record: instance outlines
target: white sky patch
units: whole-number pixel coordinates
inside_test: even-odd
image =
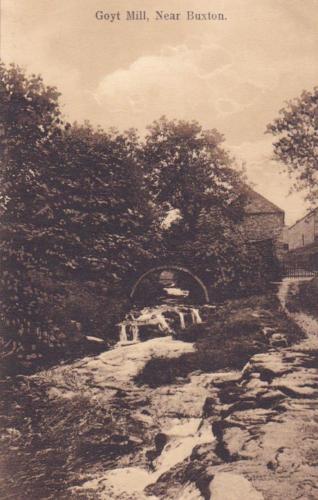
[[[252,180],[256,180],[259,191],[290,212],[287,217],[291,222],[305,212],[305,206],[300,195],[285,199],[290,183],[287,174],[279,175],[264,157],[263,144],[265,127],[277,116],[285,101],[299,95],[305,89],[311,90],[318,80],[317,54],[318,50],[318,35],[316,26],[317,0],[306,0],[305,8],[303,0],[261,0],[219,0],[217,10],[226,14],[229,21],[222,23],[180,21],[176,23],[164,22],[128,23],[124,21],[110,24],[95,21],[94,12],[102,7],[99,0],[27,0],[2,0],[2,57],[7,62],[14,62],[25,67],[29,73],[41,73],[46,83],[57,86],[62,95],[62,109],[69,121],[89,120],[93,124],[125,130],[136,126],[143,135],[146,126],[164,114],[169,118],[196,120],[206,129],[217,128],[225,137],[228,144],[240,151]],[[160,8],[169,12],[192,9],[194,5],[178,0],[161,0]],[[125,11],[132,8],[130,0],[108,0],[107,9]],[[195,5],[196,10],[203,12],[211,11],[211,1],[198,0]],[[152,13],[156,10],[148,0],[139,0],[138,9],[144,9]]]
[[[174,222],[180,219],[181,217],[180,210],[178,209],[171,209],[168,213],[164,219],[161,224],[164,229],[168,229],[171,225]]]
[[[292,181],[286,174],[282,173],[283,169],[283,165],[277,162],[272,159],[272,144],[270,135],[262,140],[257,142],[245,142],[238,146],[232,146],[230,149],[237,159],[242,161],[246,161],[246,172],[248,179],[252,184],[254,189],[284,210],[286,215],[285,222],[287,225],[291,225],[298,219],[304,215],[306,209],[310,206],[304,202],[304,194],[295,192],[289,193],[292,186]]]

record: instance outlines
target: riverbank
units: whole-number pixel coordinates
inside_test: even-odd
[[[219,500],[230,499],[267,500],[300,499],[313,500],[317,498],[317,486],[318,482],[316,437],[318,429],[318,322],[303,312],[290,312],[286,307],[286,301],[295,282],[286,280],[279,289],[279,297],[287,315],[305,331],[306,337],[294,345],[278,349],[271,349],[266,353],[254,355],[238,376],[234,374],[232,379],[211,381],[210,395],[204,406],[204,420],[211,424],[215,439],[207,446],[200,445],[194,449],[189,459],[171,470],[148,489],[147,493],[163,500],[177,498],[177,493],[191,483],[196,489],[197,498]]]
[[[147,384],[150,388],[173,383],[180,377],[186,378],[189,374],[197,370],[204,372],[214,372],[218,370],[240,370],[253,354],[264,352],[273,347],[285,347],[292,344],[302,338],[303,334],[299,327],[286,316],[275,293],[227,301],[216,308],[202,308],[201,313],[203,322],[178,331],[176,338],[189,342],[193,342],[195,347],[194,352],[186,353],[174,360],[162,357],[157,353],[138,374],[135,381],[138,385]]]
[[[286,303],[288,307],[289,311],[296,313],[305,312],[309,315],[318,320],[318,277],[313,279],[309,278],[302,280],[293,281],[289,288],[288,294],[286,298]]]
[[[231,344],[248,341],[260,356],[268,356],[293,348],[287,346],[301,340],[300,330],[293,327],[273,295],[230,302],[221,310],[210,308],[200,311],[205,324],[193,326],[184,332],[189,341],[199,326],[202,334],[194,343],[164,337],[120,348],[64,366],[42,372],[30,377],[19,377],[5,381],[1,391],[6,407],[2,409],[2,442],[3,456],[1,497],[22,500],[26,498],[65,499],[105,499],[137,500],[152,498],[192,500],[210,497],[210,484],[215,472],[210,469],[232,463],[239,454],[233,450],[233,442],[253,441],[253,433],[249,434],[240,422],[233,427],[230,449],[224,443],[224,421],[237,411],[253,410],[254,419],[264,422],[265,400],[260,391],[263,383],[272,384],[260,373],[268,373],[264,367],[256,377],[255,370],[232,370],[227,366],[221,370],[219,365],[193,370],[193,363],[184,373],[174,372],[171,380],[163,385],[161,374],[155,387],[146,384],[136,385],[135,380],[155,358],[172,360],[170,366],[179,365],[181,359],[202,352],[197,347],[200,342],[206,342],[206,333],[211,328],[214,333],[214,355],[210,360],[216,359],[216,345],[221,342],[222,324],[226,332],[224,339],[232,332],[231,341],[222,345],[225,365],[232,359]],[[250,400],[254,401],[252,407],[244,407]],[[209,345],[212,346],[213,335],[209,335]],[[257,409],[261,400],[262,410]],[[240,363],[246,362],[240,357]]]

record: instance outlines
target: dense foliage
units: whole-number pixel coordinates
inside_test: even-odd
[[[252,282],[258,289],[266,274],[264,261],[259,252],[247,244],[240,223],[244,212],[245,190],[241,172],[234,168],[234,161],[222,146],[223,136],[216,130],[204,130],[197,122],[169,121],[163,117],[148,128],[143,154],[146,173],[156,203],[166,209],[166,213],[175,214],[165,232],[164,239],[166,255],[169,261],[188,267],[199,274],[210,290],[211,297],[218,298],[240,293]]]
[[[309,281],[300,282],[296,282],[289,288],[289,292],[287,298],[287,305],[288,309],[292,312],[305,312],[317,319],[318,319],[318,311],[317,307],[318,299],[318,276]]]
[[[91,316],[99,317],[105,326],[105,315],[113,317],[116,307],[116,291],[128,269],[132,268],[150,255],[155,238],[148,235],[155,232],[155,218],[145,186],[138,157],[137,138],[133,132],[124,134],[95,131],[89,125],[79,126],[62,123],[56,90],[46,86],[40,77],[27,78],[19,68],[12,66],[7,69],[1,65],[1,148],[2,152],[1,171],[1,270],[1,328],[5,353],[20,352],[22,360],[26,349],[29,360],[63,347],[70,331],[75,329],[74,338],[82,336],[77,324],[83,315],[73,302],[85,303],[84,311]],[[90,303],[94,297],[97,302],[92,312]],[[105,307],[111,299],[115,302]]]
[[[240,199],[239,194],[242,187],[241,175],[233,167],[233,161],[222,145],[223,137],[217,130],[205,130],[196,122],[170,121],[163,117],[149,126],[143,150],[143,157],[149,186],[156,201],[170,210],[177,209],[182,219],[182,225],[185,232],[194,230],[197,226],[198,219],[203,210],[207,210],[216,206],[224,211],[233,212],[238,208]]]
[[[311,91],[304,91],[299,98],[289,101],[286,105],[279,113],[279,117],[270,124],[267,128],[267,132],[271,133],[278,138],[274,145],[274,153],[276,158],[281,161],[287,167],[287,171],[297,179],[293,187],[297,190],[305,190],[307,193],[307,199],[316,204],[318,199],[318,93],[318,86]]]
[[[1,160],[0,183],[1,236],[0,247],[1,273],[0,310],[2,352],[9,365],[14,354],[25,368],[41,359],[56,359],[56,354],[65,356],[74,347],[82,346],[85,334],[103,337],[107,342],[117,336],[116,324],[129,306],[127,298],[130,278],[152,263],[163,261],[184,265],[197,272],[218,297],[243,290],[251,279],[251,273],[258,273],[263,263],[255,249],[251,252],[239,228],[244,202],[244,190],[240,173],[233,168],[233,162],[222,146],[223,137],[216,131],[205,131],[195,122],[172,121],[162,118],[151,126],[143,142],[132,129],[125,133],[95,129],[87,123],[80,125],[66,123],[62,118],[56,89],[46,86],[38,75],[29,77],[18,67],[0,65],[0,142]]]

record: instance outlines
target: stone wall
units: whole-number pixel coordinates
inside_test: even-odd
[[[251,241],[265,240],[269,239],[278,240],[283,232],[284,224],[284,214],[285,213],[281,212],[271,213],[250,213],[246,214],[242,223],[242,227],[246,235],[246,238]]]

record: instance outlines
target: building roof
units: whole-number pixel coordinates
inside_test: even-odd
[[[260,194],[258,193],[248,186],[247,185],[246,194],[247,198],[244,210],[246,214],[254,214],[279,213],[284,214],[283,210]]]
[[[318,212],[318,207],[315,207],[315,208],[306,213],[303,217],[299,219],[293,224],[289,227],[289,229],[293,228],[295,226],[300,222],[301,222],[317,212]]]

